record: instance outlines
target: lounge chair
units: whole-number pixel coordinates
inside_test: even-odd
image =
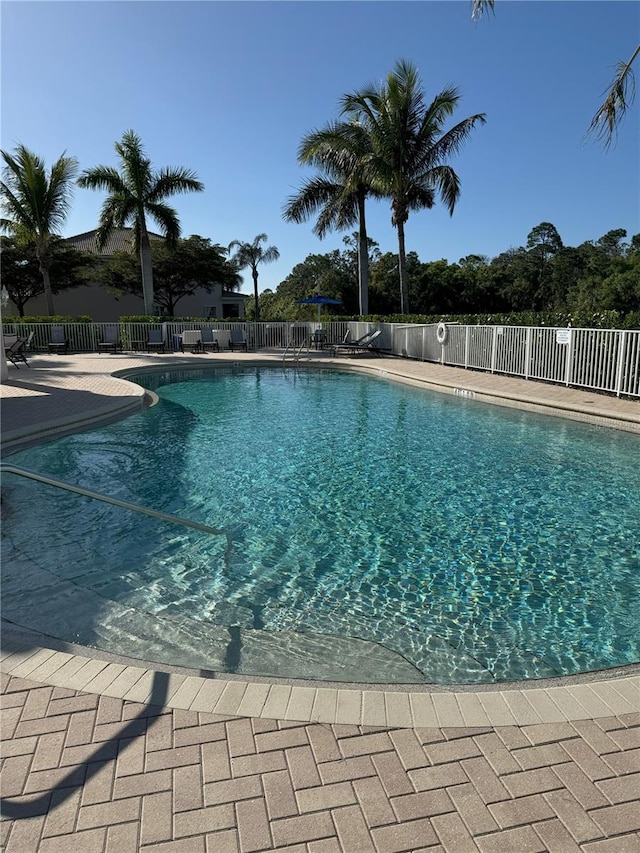
[[[112,326],[108,326],[103,329],[102,339],[98,344],[98,348],[99,352],[109,352],[116,354],[117,350],[120,345],[119,334],[119,325],[114,325]]]
[[[229,347],[233,352],[236,346],[247,351],[247,342],[244,330],[237,328],[230,330]]]
[[[201,331],[201,342],[203,350],[205,350],[209,347],[213,350],[219,351],[220,349],[216,331],[210,328],[203,328]]]
[[[26,358],[25,351],[30,343],[33,336],[33,332],[31,332],[28,338],[18,338],[6,348],[5,346],[5,355],[7,360],[11,362],[19,369],[18,362],[23,363],[30,367]]]
[[[367,334],[356,341],[335,345],[331,348],[332,354],[338,354],[343,351],[346,354],[353,354],[364,351],[374,353],[378,355],[383,355],[383,351],[378,347],[374,345],[375,341],[379,338],[382,333],[380,329]]]
[[[185,347],[190,348],[191,352],[197,353],[202,351],[202,334],[200,330],[186,330],[182,332],[181,339],[181,349],[184,353]]]
[[[146,343],[146,351],[156,351],[165,352],[165,343],[162,329],[151,329],[149,331]]]
[[[48,353],[61,352],[67,353],[68,349],[68,340],[65,335],[64,327],[55,325],[57,326],[52,326],[50,339],[48,343]]]

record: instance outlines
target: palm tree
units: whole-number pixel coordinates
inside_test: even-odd
[[[112,167],[100,166],[84,171],[77,182],[80,186],[92,189],[105,189],[109,194],[102,206],[97,237],[98,248],[104,248],[113,230],[132,224],[135,250],[140,252],[142,283],[145,315],[153,315],[153,278],[151,246],[146,221],[147,215],[154,219],[169,246],[174,246],[180,235],[180,225],[177,212],[163,201],[171,195],[192,191],[201,191],[205,188],[193,172],[182,167],[153,170],[140,138],[132,129],[124,133],[121,141],[115,143],[115,149],[120,159],[120,171]]]
[[[457,89],[450,86],[441,91],[429,105],[425,105],[417,68],[401,59],[384,82],[343,98],[343,112],[362,121],[371,138],[372,154],[367,163],[365,173],[369,182],[379,193],[391,199],[392,221],[398,232],[401,313],[409,313],[404,226],[411,211],[434,207],[438,195],[452,215],[460,193],[460,181],[453,168],[445,162],[449,156],[456,153],[469,136],[474,126],[486,121],[485,114],[477,114],[466,119],[447,131],[443,131],[443,123],[454,111],[460,97]]]
[[[356,121],[331,123],[325,129],[308,133],[301,141],[298,152],[298,161],[302,164],[314,165],[324,173],[306,181],[298,193],[288,198],[283,214],[286,220],[298,223],[307,221],[310,216],[319,211],[319,216],[313,231],[321,240],[329,230],[351,229],[357,222],[359,231],[358,244],[359,308],[361,316],[368,314],[368,243],[365,215],[365,202],[367,195],[376,194],[365,178],[364,166],[371,151],[370,137],[364,127]]]
[[[228,251],[236,249],[235,253],[230,260],[240,269],[250,266],[254,287],[255,313],[255,320],[259,322],[258,272],[258,265],[262,263],[269,263],[277,260],[280,256],[279,250],[274,246],[263,248],[260,244],[268,240],[267,234],[263,233],[256,236],[251,243],[234,240],[229,244]]]
[[[53,165],[48,175],[43,160],[23,145],[18,145],[13,155],[4,151],[0,152],[4,160],[3,180],[0,184],[3,208],[8,217],[2,219],[0,225],[3,231],[13,234],[18,242],[33,244],[42,275],[48,315],[54,315],[54,306],[50,278],[50,268],[52,260],[52,243],[58,230],[64,222],[69,211],[72,193],[72,187],[78,166],[75,158],[65,156],[64,152]]]

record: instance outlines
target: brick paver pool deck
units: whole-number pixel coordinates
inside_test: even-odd
[[[92,853],[140,851],[144,853],[217,853],[279,850],[300,853],[423,851],[530,853],[640,853],[640,680],[636,668],[559,681],[473,689],[332,685],[232,677],[202,678],[198,672],[131,661],[51,640],[3,624],[0,670],[2,693],[0,788],[3,816],[0,844],[7,853]],[[23,442],[66,432],[75,424],[121,416],[142,406],[142,390],[108,373],[133,367],[256,360],[256,354],[226,355],[85,355],[33,357],[31,369],[9,367],[10,381],[2,386],[3,447],[6,453]],[[340,360],[352,369],[370,370],[453,393],[640,432],[640,403],[551,385],[389,358]]]

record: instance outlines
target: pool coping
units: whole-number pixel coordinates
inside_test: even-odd
[[[590,719],[640,711],[640,669],[637,665],[559,679],[553,679],[503,685],[365,685],[302,682],[298,679],[275,679],[193,674],[197,671],[125,659],[85,647],[78,651],[67,643],[34,636],[7,638],[4,626],[0,666],[0,672],[46,684],[144,703],[150,699],[156,673],[170,672],[166,707],[219,714],[308,722],[406,728],[526,725]],[[474,381],[463,383],[463,389],[475,392],[474,399],[536,411],[602,425],[625,424],[615,427],[640,433],[640,413],[607,416],[606,399],[594,394],[600,404],[587,411],[551,403],[534,402],[496,388],[493,393],[468,387]],[[138,388],[132,405],[108,407],[82,417],[65,418],[63,423],[42,422],[21,439],[15,434],[9,446],[2,444],[3,453],[45,440],[124,416],[144,405],[144,388]],[[350,360],[315,358],[300,366],[341,367],[455,394],[460,382],[443,383],[388,369],[391,365]],[[155,358],[122,367],[105,375],[124,382],[127,375],[170,368],[203,366],[203,358]],[[281,358],[234,354],[230,357],[206,359],[207,366],[228,366],[281,363]]]

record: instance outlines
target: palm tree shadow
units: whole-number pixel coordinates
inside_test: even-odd
[[[57,807],[76,791],[79,785],[83,786],[110,761],[116,761],[120,750],[120,742],[136,737],[144,736],[156,722],[166,702],[168,694],[169,673],[154,671],[152,691],[150,697],[136,717],[127,722],[119,732],[108,740],[100,744],[92,754],[81,764],[76,764],[70,768],[68,773],[50,790],[33,799],[24,802],[24,797],[0,797],[0,812],[4,817],[16,819],[39,816],[47,814],[54,800]]]

